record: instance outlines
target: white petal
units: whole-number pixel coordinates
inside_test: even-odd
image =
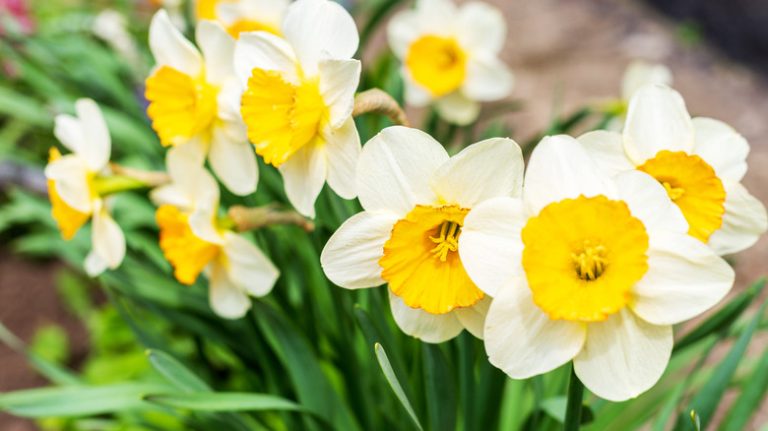
[[[181,33],[172,23],[166,11],[161,9],[154,16],[151,23],[149,33],[149,46],[158,65],[166,65],[190,76],[197,77],[202,70],[203,62],[199,52]]]
[[[214,172],[228,190],[237,195],[244,196],[256,191],[258,178],[258,166],[253,146],[248,141],[244,133],[239,140],[234,138],[222,128],[215,128],[213,138],[208,156],[212,168]]]
[[[401,59],[405,58],[412,42],[416,40],[421,34],[419,16],[417,12],[413,10],[404,10],[394,15],[390,20],[387,27],[387,32],[388,42],[390,47],[397,57]]]
[[[648,271],[633,289],[634,299],[631,305],[636,314],[648,322],[659,325],[667,325],[676,324],[697,316],[715,305],[728,293],[734,282],[734,271],[723,259],[719,257],[703,243],[684,233],[656,232],[651,238],[651,244],[648,251]]]
[[[458,308],[453,311],[456,317],[465,329],[467,329],[471,334],[480,339],[483,339],[483,334],[486,316],[492,300],[490,296],[487,295],[473,306]]]
[[[522,273],[521,261],[523,246],[520,233],[526,221],[523,211],[522,202],[518,199],[502,197],[486,201],[473,208],[466,216],[459,240],[459,251],[462,264],[474,283],[487,294],[494,296],[500,288],[509,284],[514,277]]]
[[[456,337],[463,329],[462,325],[453,313],[439,314],[431,314],[419,309],[414,309],[408,306],[398,297],[390,292],[390,304],[394,319],[403,332],[428,343],[439,343]]]
[[[640,88],[630,100],[624,132],[624,144],[626,153],[635,164],[641,164],[648,159],[653,157],[661,150],[692,152],[694,145],[694,133],[692,123],[683,99],[677,92],[663,85],[651,84]]]
[[[367,288],[381,285],[385,283],[381,276],[382,269],[378,262],[383,255],[383,246],[390,237],[392,229],[397,220],[396,216],[384,214],[374,214],[366,212],[361,212],[347,219],[331,237],[326,244],[321,254],[320,261],[326,276],[336,285],[350,289]]]
[[[47,179],[55,181],[55,185],[56,191],[65,203],[69,206],[83,213],[91,213],[92,209],[91,193],[88,179],[89,173],[89,168],[85,160],[75,155],[67,155],[47,165],[45,169],[45,175]]]
[[[751,247],[768,228],[768,220],[765,207],[761,202],[750,194],[740,183],[724,181],[724,185],[726,190],[725,209],[722,225],[709,239],[709,246],[717,253],[723,255],[737,252]]]
[[[522,193],[522,189],[524,165],[521,149],[515,141],[507,138],[491,138],[469,146],[456,155],[452,157],[436,171],[431,181],[432,188],[442,201],[449,203],[455,203],[465,208],[471,208],[483,201],[494,197],[507,196],[519,197]]]
[[[474,58],[469,63],[467,67],[467,76],[462,88],[463,94],[468,98],[477,101],[495,101],[503,98],[507,96],[511,93],[514,83],[513,76],[507,65],[496,58]]]
[[[448,95],[439,99],[434,104],[439,115],[445,120],[460,126],[468,125],[477,119],[480,111],[480,104],[468,98],[460,91],[456,91]]]
[[[635,170],[625,172],[615,177],[619,192],[619,198],[627,204],[633,216],[641,220],[649,233],[658,229],[685,234],[688,230],[688,224],[678,206],[672,202],[663,186],[651,176],[640,171]]]
[[[492,54],[496,54],[500,52],[506,39],[506,22],[500,10],[486,3],[473,1],[462,5],[458,11],[458,24],[459,38],[463,46],[474,54],[478,52]]]
[[[286,194],[290,202],[298,212],[310,218],[314,218],[315,213],[314,204],[324,185],[327,175],[327,164],[325,150],[318,146],[310,144],[303,147],[281,165],[279,169],[283,177]]]
[[[368,211],[391,211],[398,215],[404,215],[413,209],[416,204],[429,204],[436,201],[436,197],[429,184],[431,178],[437,170],[449,157],[444,148],[429,135],[419,130],[394,125],[385,129],[368,141],[363,148],[357,167],[358,196],[363,207]]]
[[[637,396],[649,389],[658,381],[668,364],[673,344],[672,330],[671,326],[657,326],[645,322],[626,309],[607,318],[605,322],[590,324],[587,329],[587,338],[581,353],[574,358],[574,368],[577,375],[587,388],[599,397],[612,401],[623,401]]]
[[[227,262],[228,278],[235,284],[249,294],[256,297],[266,296],[272,289],[279,275],[279,271],[265,254],[251,242],[233,232],[224,233],[224,244],[223,249]]]
[[[433,98],[431,94],[428,90],[417,83],[410,76],[409,72],[405,68],[401,68],[401,72],[403,76],[405,91],[404,93],[406,104],[417,107],[423,107],[429,104]]]
[[[641,61],[635,61],[628,66],[625,72],[622,82],[622,98],[627,101],[633,96],[636,91],[645,85],[650,84],[661,84],[671,86],[672,82],[672,75],[670,70],[665,66],[661,64],[652,64]]]
[[[93,252],[97,254],[106,264],[108,268],[115,269],[121,264],[125,256],[126,250],[126,244],[124,235],[118,224],[114,220],[105,209],[95,210],[93,215],[92,228],[92,242]]]
[[[340,196],[346,199],[354,199],[356,195],[356,183],[355,178],[357,165],[361,152],[360,138],[353,118],[349,117],[345,123],[338,129],[324,131],[324,137],[328,169],[327,178],[328,185]]]
[[[218,22],[204,20],[198,24],[196,32],[196,38],[202,52],[206,69],[206,79],[210,82],[219,84],[234,74],[233,61],[235,41]]]
[[[612,199],[616,193],[614,184],[609,180],[607,175],[599,169],[583,147],[576,139],[565,135],[559,135],[544,138],[536,147],[531,155],[527,170],[523,194],[527,213],[534,216],[544,207],[550,203],[569,198],[575,198],[581,195],[588,197],[603,195]]]
[[[248,81],[252,74],[253,69],[259,69],[279,71],[290,82],[297,82],[296,60],[292,48],[284,39],[266,32],[242,33],[235,44],[234,59],[234,67],[235,73],[243,88],[247,87]]]
[[[216,208],[198,207],[189,214],[188,221],[189,226],[193,234],[199,238],[210,243],[220,245],[224,245],[224,238],[222,233],[218,228],[216,222]]]
[[[235,319],[243,317],[251,307],[250,300],[244,291],[232,282],[229,278],[225,267],[218,263],[214,263],[210,266],[209,277],[209,299],[211,307],[215,313],[221,317],[229,319]]]
[[[340,4],[326,0],[298,0],[289,6],[283,22],[282,30],[285,37],[293,47],[305,73],[309,76],[314,76],[317,70],[318,64],[323,58],[350,59],[358,49],[359,37],[355,22],[351,16]]]
[[[76,109],[82,130],[84,141],[79,149],[78,155],[84,158],[93,172],[100,172],[108,163],[110,158],[111,146],[111,142],[109,132],[101,111],[96,103],[90,99],[79,99],[76,103]]]
[[[231,124],[237,124],[241,129],[245,127],[241,117],[240,108],[240,103],[243,91],[238,80],[234,76],[226,80],[222,83],[217,98],[218,119]]]
[[[445,36],[455,34],[459,25],[458,18],[458,10],[455,3],[450,0],[417,0],[416,5],[416,10],[419,15],[419,23],[423,34],[435,34]]]
[[[552,320],[534,304],[527,284],[522,276],[513,283],[505,286],[499,290],[498,296],[494,297],[487,315],[484,331],[485,346],[490,362],[513,379],[523,379],[548,372],[568,362],[583,348],[586,330],[583,324],[562,320]]]
[[[695,133],[695,146],[693,152],[698,155],[714,168],[718,177],[737,182],[742,179],[747,170],[746,158],[749,152],[749,145],[745,138],[724,122],[708,118],[699,117],[692,120]]]
[[[333,59],[321,61],[319,65],[320,81],[320,91],[324,101],[330,112],[330,124],[333,129],[338,128],[348,120],[350,119],[354,105],[355,92],[356,92],[359,82],[361,70],[361,64],[359,60]]]
[[[67,148],[71,151],[77,154],[81,153],[81,149],[85,143],[85,138],[82,124],[78,118],[65,114],[58,114],[55,118],[54,136]]]
[[[578,137],[577,139],[597,165],[601,169],[609,176],[613,177],[618,174],[635,169],[635,167],[626,154],[623,145],[623,138],[621,134],[616,132],[603,130],[600,130],[587,133]]]
[[[86,273],[89,277],[96,277],[104,272],[108,268],[106,262],[93,250],[91,250],[86,257],[84,263],[84,269]]]

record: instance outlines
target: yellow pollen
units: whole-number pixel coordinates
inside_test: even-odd
[[[197,237],[192,231],[188,223],[188,216],[172,205],[162,205],[157,209],[156,220],[160,229],[160,247],[164,255],[174,268],[174,276],[182,284],[190,285],[194,283],[198,276],[209,263],[220,255],[221,247]]]
[[[713,168],[700,157],[682,152],[673,152],[665,150],[659,152],[636,169],[647,173],[652,176],[663,185],[670,198],[680,209],[689,225],[688,234],[706,243],[712,234],[720,228],[725,210],[724,206],[726,195],[724,187]]]
[[[265,31],[281,37],[281,33],[280,29],[270,24],[250,19],[241,19],[236,21],[227,27],[227,31],[233,38],[238,39],[240,34],[244,32]]]
[[[430,236],[429,239],[437,244],[431,251],[435,256],[439,258],[441,262],[446,262],[449,252],[454,252],[458,250],[458,237],[460,233],[459,223],[448,221],[441,224],[439,236],[434,237]]]
[[[610,315],[619,311],[629,303],[632,289],[647,271],[647,252],[649,241],[644,225],[632,215],[624,202],[610,200],[603,196],[589,197],[581,196],[575,199],[567,199],[549,204],[540,211],[538,215],[529,219],[522,231],[523,248],[522,263],[534,303],[553,320],[560,319],[581,322],[592,322],[603,321]]]
[[[472,306],[482,299],[484,295],[469,278],[464,269],[457,251],[458,240],[461,230],[461,226],[468,209],[451,205],[436,207],[419,205],[394,225],[389,240],[385,243],[382,257],[378,262],[383,269],[382,276],[389,284],[390,290],[404,301],[406,305],[434,314],[447,313],[457,308]]]
[[[49,199],[51,203],[51,213],[53,218],[56,222],[63,238],[66,240],[72,239],[79,229],[90,219],[91,215],[80,211],[68,205],[61,197],[56,190],[55,181],[48,179],[47,184]],[[49,151],[49,163],[59,159],[61,155],[57,148],[51,147]],[[90,177],[88,182],[91,184]]]
[[[589,281],[596,280],[604,271],[606,265],[605,252],[605,247],[601,245],[593,246],[585,245],[584,249],[579,253],[572,253],[571,256],[576,266],[576,270],[579,277],[583,280]]]
[[[148,115],[152,121],[152,126],[160,138],[162,145],[167,146],[181,144],[198,135],[210,133],[211,127],[216,119],[218,106],[217,99],[219,88],[208,83],[203,76],[194,78],[168,66],[162,66],[153,73],[146,81],[146,88],[145,95],[150,104],[147,110]]]
[[[425,35],[413,42],[410,47],[405,59],[405,65],[414,81],[424,87],[435,97],[444,96],[458,89],[463,84],[466,74],[467,55],[454,38],[434,35]]]
[[[263,157],[265,162],[278,167],[303,147],[310,144],[323,144],[319,131],[328,120],[328,109],[320,93],[318,80],[303,80],[296,84],[288,82],[277,72],[260,69],[254,69],[241,101],[241,114],[247,127],[249,139],[255,146],[256,153]]]

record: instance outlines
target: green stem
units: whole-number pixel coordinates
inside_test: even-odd
[[[564,431],[578,431],[580,427],[583,399],[584,387],[582,383],[578,378],[573,368],[572,367],[568,390],[568,394],[565,421],[564,424]]]

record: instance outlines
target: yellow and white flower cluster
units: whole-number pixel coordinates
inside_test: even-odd
[[[747,142],[726,125],[712,119],[690,119],[680,95],[660,83],[638,88],[631,100],[624,134],[604,131],[592,132],[577,139],[564,135],[545,138],[534,150],[523,181],[523,161],[516,143],[502,138],[475,143],[450,159],[440,145],[420,131],[398,127],[386,129],[364,146],[357,171],[357,192],[365,211],[347,220],[328,242],[320,259],[328,277],[343,288],[356,289],[388,283],[394,319],[405,332],[431,343],[453,338],[464,328],[484,339],[490,362],[514,378],[525,378],[548,372],[572,360],[578,378],[599,397],[617,401],[633,398],[653,386],[665,369],[673,349],[672,325],[693,318],[718,303],[732,287],[735,272],[719,255],[750,247],[767,228],[765,208],[738,183],[746,170]]]

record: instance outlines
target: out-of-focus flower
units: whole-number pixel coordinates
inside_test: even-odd
[[[667,191],[669,198],[680,208],[690,227],[689,234],[708,244],[719,254],[733,253],[750,247],[768,227],[768,219],[764,206],[739,183],[747,171],[746,158],[750,149],[747,141],[727,124],[710,118],[691,118],[679,93],[663,85],[651,84],[637,90],[630,103],[623,134],[605,131],[590,132],[579,138],[598,165],[613,175],[629,170],[640,170],[654,177]]]
[[[390,127],[381,132],[364,146],[357,171],[357,187],[361,204],[365,210],[346,221],[327,243],[321,256],[321,262],[327,276],[337,285],[351,289],[373,287],[388,282],[391,307],[395,320],[404,332],[428,342],[439,342],[455,337],[465,328],[478,337],[482,337],[483,320],[490,300],[468,277],[457,251],[466,214],[475,206],[486,200],[500,196],[520,196],[522,187],[523,161],[520,149],[513,140],[499,138],[486,140],[470,146],[453,157],[449,157],[443,147],[428,135],[418,130],[401,127]]]
[[[479,2],[470,2],[457,7],[449,0],[418,0],[415,9],[403,11],[393,17],[388,27],[389,44],[396,56],[403,61],[403,73],[406,86],[405,96],[408,103],[415,106],[424,106],[434,102],[439,114],[447,120],[459,124],[468,124],[477,118],[480,108],[479,102],[500,100],[512,91],[513,77],[507,66],[499,60],[498,56],[506,37],[506,25],[502,14],[492,6]]]
[[[623,76],[621,90],[622,100],[628,103],[636,91],[648,84],[661,84],[671,86],[673,78],[670,69],[662,64],[649,63],[641,60],[636,60],[629,64]]]
[[[56,148],[51,148],[49,163],[45,169],[53,217],[57,223],[64,239],[69,241],[88,220],[92,220],[92,249],[85,261],[85,271],[92,276],[96,276],[108,268],[115,269],[120,265],[125,255],[126,248],[125,239],[122,231],[109,213],[106,198],[100,194],[99,185],[102,181],[103,175],[109,172],[108,163],[110,158],[111,144],[109,132],[98,105],[90,99],[81,99],[76,102],[77,117],[62,115],[56,116],[54,133],[61,143],[73,153],[62,156]]]
[[[291,0],[230,0],[228,1],[219,1],[215,6],[213,16],[206,19],[215,19],[221,23],[234,38],[238,38],[241,32],[266,31],[277,35],[281,34],[280,26]]]
[[[458,251],[468,273],[480,289],[494,297],[485,322],[485,346],[491,362],[516,380],[548,372],[573,359],[576,375],[594,394],[612,401],[627,400],[649,389],[661,376],[669,360],[673,344],[672,325],[691,318],[714,306],[729,290],[735,277],[732,268],[705,245],[686,234],[688,227],[679,209],[669,200],[663,187],[643,172],[629,171],[612,180],[603,173],[575,139],[565,136],[547,137],[536,147],[528,165],[522,201],[506,198],[491,199],[474,207],[466,217]]]
[[[100,12],[96,17],[93,23],[92,30],[95,35],[105,41],[121,56],[132,66],[137,69],[141,67],[142,61],[133,38],[127,29],[127,24],[125,16],[114,10],[107,9]]]
[[[211,308],[220,316],[227,318],[238,318],[243,316],[252,305],[248,296],[263,297],[271,291],[279,273],[270,260],[248,240],[234,232],[225,218],[219,217],[219,190],[216,181],[196,160],[185,153],[169,152],[167,156],[167,167],[172,183],[153,190],[151,198],[159,207],[155,215],[160,229],[160,246],[166,258],[173,265],[175,278],[182,284],[192,285],[201,272],[209,279],[209,295]]]
[[[23,33],[31,33],[34,29],[34,24],[29,12],[26,0],[0,0],[0,15],[4,19],[13,19],[19,27],[18,29]],[[3,25],[0,25],[0,36],[6,33]]]
[[[232,60],[234,41],[219,24],[209,21],[201,21],[197,27],[196,38],[203,55],[174,27],[165,11],[161,10],[156,14],[151,23],[149,39],[151,50],[157,62],[155,69],[146,82],[146,97],[150,103],[147,112],[163,145],[175,147],[170,151],[183,151],[202,165],[207,154],[208,159],[215,174],[229,190],[238,195],[246,195],[255,191],[258,179],[257,163],[253,149],[247,139],[246,130],[239,113],[239,100],[240,88],[233,72]]]
[[[248,137],[266,163],[278,167],[283,177],[287,196],[297,210],[307,216],[314,217],[314,203],[325,182],[342,198],[355,198],[354,173],[360,150],[360,139],[351,115],[361,70],[360,61],[351,58],[358,46],[359,39],[353,18],[339,4],[326,0],[300,0],[290,5],[281,26],[285,40],[267,32],[242,33],[235,50],[235,68],[244,90],[241,101],[241,112],[248,129]]]

